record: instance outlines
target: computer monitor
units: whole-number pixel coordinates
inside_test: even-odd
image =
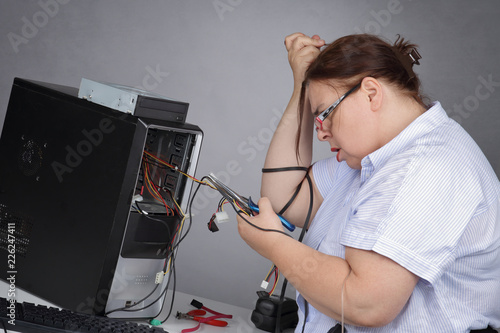
[[[16,286],[61,307],[76,311],[101,315],[111,311],[110,316],[129,318],[151,318],[160,313],[168,280],[165,268],[183,220],[181,212],[187,209],[192,182],[178,171],[194,175],[201,147],[203,134],[200,128],[192,124],[171,122],[132,115],[79,98],[76,88],[16,78],[13,84],[0,142],[0,249],[6,259],[0,261],[1,279],[13,278]],[[112,311],[132,305],[136,311]]]

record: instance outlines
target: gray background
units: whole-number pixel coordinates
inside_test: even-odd
[[[328,42],[347,34],[365,32],[383,35],[393,41],[398,33],[420,45],[421,65],[415,69],[422,79],[424,90],[431,100],[439,100],[448,112],[467,129],[483,149],[496,170],[500,173],[499,135],[500,75],[499,57],[500,49],[500,3],[496,0],[483,1],[379,0],[375,1],[195,0],[106,1],[46,0],[34,1],[2,0],[0,4],[0,126],[2,126],[13,78],[19,77],[78,87],[82,77],[138,87],[191,103],[187,121],[198,125],[204,130],[205,136],[197,174],[198,178],[212,171],[239,192],[259,198],[260,172],[271,135],[291,93],[292,79],[283,42],[285,36],[296,31],[319,35]],[[233,213],[231,222],[220,225],[220,232],[212,234],[205,225],[215,210],[219,197],[216,193],[203,190],[195,201],[193,227],[179,253],[177,263],[178,290],[249,308],[253,307],[260,284],[271,264],[253,252],[239,237]],[[329,146],[318,143],[315,147],[315,159],[329,156]]]

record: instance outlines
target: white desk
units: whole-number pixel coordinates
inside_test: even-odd
[[[216,327],[205,324],[201,324],[201,328],[195,332],[204,333],[240,333],[265,332],[255,328],[254,324],[250,320],[252,309],[248,309],[227,304],[179,292],[176,292],[171,316],[164,324],[160,326],[170,333],[181,333],[181,329],[191,328],[196,326],[198,322],[190,320],[180,320],[175,318],[175,314],[179,311],[185,313],[194,309],[190,304],[193,298],[203,303],[203,305],[215,311],[226,314],[230,314],[234,317],[231,319],[220,319],[228,322],[228,327]],[[16,289],[16,300],[19,302],[29,302],[49,306],[55,306],[38,298],[20,289]],[[158,319],[163,320],[169,312],[170,299],[168,297],[165,303],[164,308]],[[8,286],[4,281],[0,281],[0,296],[7,298]]]

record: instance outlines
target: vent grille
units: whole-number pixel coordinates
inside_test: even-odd
[[[43,152],[41,146],[32,139],[25,140],[23,136],[24,143],[21,147],[18,157],[18,165],[22,172],[26,176],[32,176],[36,174],[42,165],[43,157]]]
[[[0,249],[4,250],[8,253],[8,245],[10,244],[8,241],[10,235],[14,236],[15,238],[16,257],[26,257],[29,245],[33,224],[31,220],[21,215],[11,211],[4,204],[0,204]]]
[[[135,278],[135,284],[138,285],[147,285],[150,281],[151,280],[151,276],[147,275],[137,275]]]

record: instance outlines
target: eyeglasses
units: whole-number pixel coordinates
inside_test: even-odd
[[[323,128],[322,126],[323,122],[334,110],[348,95],[352,93],[360,87],[361,83],[361,82],[355,86],[348,91],[337,100],[331,105],[317,116],[315,119],[315,125],[317,128],[322,130]]]

